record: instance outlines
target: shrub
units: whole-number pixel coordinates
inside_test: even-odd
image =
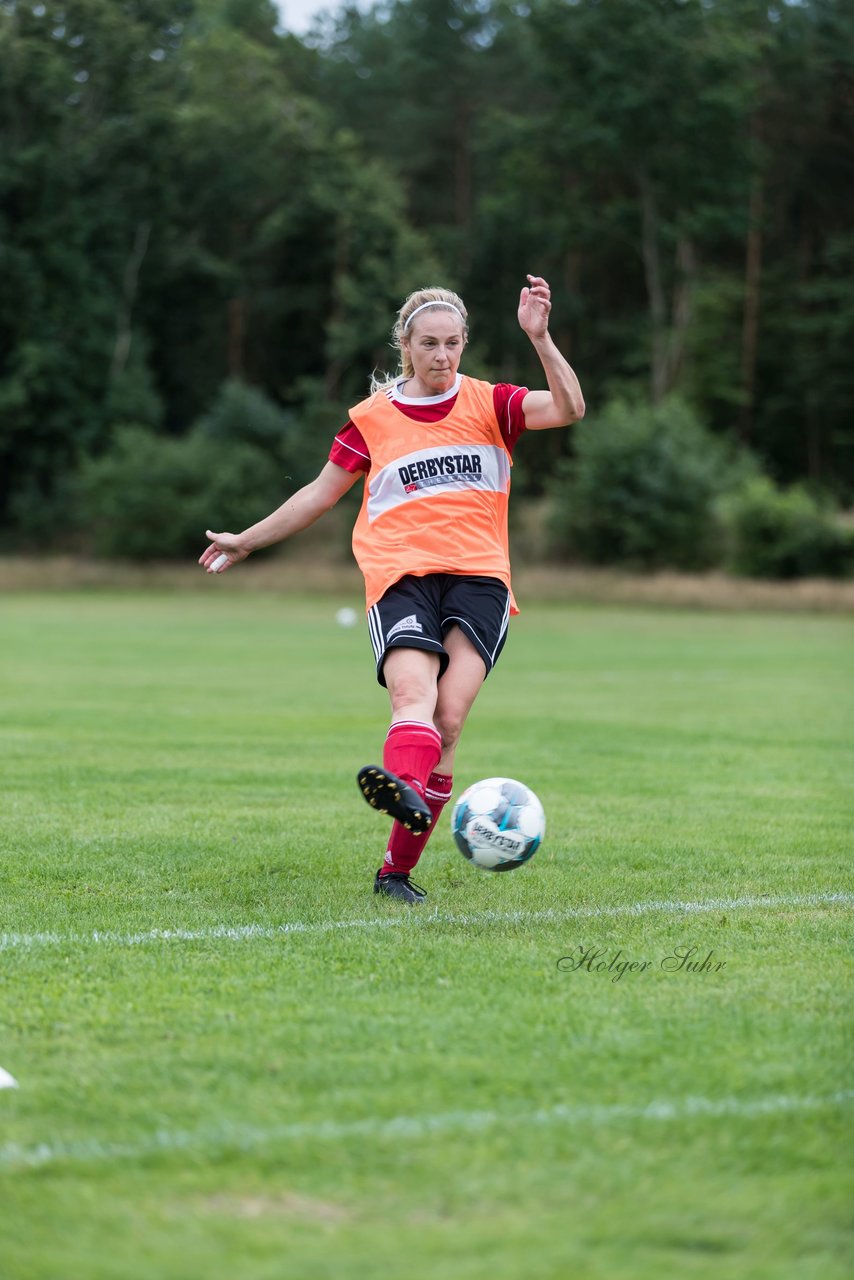
[[[75,481],[73,532],[82,548],[103,556],[154,559],[183,558],[201,550],[205,527],[238,530],[257,521],[315,476],[325,461],[334,432],[346,418],[346,413],[306,387],[306,406],[297,414],[283,409],[258,389],[232,379],[222,386],[213,404],[187,435],[179,438],[165,437],[142,425],[118,427],[107,454],[85,460]]]
[[[840,577],[849,576],[854,568],[854,533],[843,526],[834,513],[821,505],[801,485],[782,490],[765,476],[755,476],[723,501],[722,510],[729,541],[729,567],[739,575],[770,579],[790,579],[808,576]]]
[[[637,568],[704,568],[715,562],[721,553],[720,526],[716,512],[717,499],[731,482],[732,465],[719,441],[704,430],[689,407],[675,396],[656,407],[615,399],[599,415],[585,420],[575,431],[576,456],[562,464],[552,489],[553,513],[550,523],[552,544],[559,553],[574,555],[594,564],[622,564]]]
[[[160,437],[146,427],[120,427],[108,453],[83,465],[78,481],[76,524],[92,551],[103,556],[149,560],[177,558],[201,554],[206,528],[240,529],[258,520],[286,498],[292,484],[272,468],[269,456],[256,446],[223,438],[215,443],[198,428],[182,439]]]
[[[250,445],[264,452],[282,475],[287,475],[291,491],[301,487],[317,473],[314,443],[304,422],[304,415],[284,410],[260,390],[236,380],[229,380],[223,384],[212,406],[197,422],[196,428],[202,435],[217,442],[217,449],[224,442]],[[334,431],[341,425],[333,418],[324,445],[328,451]]]

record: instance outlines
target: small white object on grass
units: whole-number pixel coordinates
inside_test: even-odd
[[[229,558],[227,554],[220,554],[211,566],[211,572],[220,572],[225,565],[229,563]]]
[[[340,609],[335,613],[336,621],[339,626],[349,628],[355,626],[358,620],[356,611],[349,607],[345,607]]]
[[[0,1089],[13,1088],[18,1088],[18,1082],[6,1071],[0,1066]]]

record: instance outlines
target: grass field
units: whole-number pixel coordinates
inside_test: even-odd
[[[336,627],[335,608],[358,601],[238,595],[219,582],[200,594],[11,594],[0,602],[2,660],[2,879],[0,1063],[21,1086],[0,1091],[0,1274],[4,1280],[371,1278],[658,1280],[662,1277],[845,1278],[852,1272],[852,821],[853,626],[850,618],[528,606],[476,708],[458,757],[456,791],[485,774],[520,776],[540,794],[550,822],[546,842],[530,864],[507,876],[476,872],[454,850],[445,818],[415,876],[431,895],[419,912],[371,895],[387,825],[358,796],[355,769],[379,754],[387,717],[385,694],[373,683],[366,629]],[[693,948],[699,972],[666,960]]]

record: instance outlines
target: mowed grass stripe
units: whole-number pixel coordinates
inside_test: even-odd
[[[274,925],[248,924],[234,925],[222,924],[201,929],[155,929],[134,933],[95,930],[89,933],[0,933],[0,951],[28,950],[43,947],[109,946],[130,947],[169,942],[250,941],[340,931],[397,928],[558,924],[577,919],[637,917],[653,914],[689,915],[752,909],[775,910],[854,905],[854,893],[839,891],[813,894],[747,896],[683,902],[654,900],[647,902],[533,911],[484,911],[465,913],[430,911],[408,908],[394,915],[355,919],[310,922],[292,921]]]

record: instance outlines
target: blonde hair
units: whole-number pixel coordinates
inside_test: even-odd
[[[410,357],[403,344],[403,339],[410,321],[418,309],[429,305],[431,310],[442,309],[455,313],[462,321],[464,340],[468,339],[467,310],[461,298],[451,290],[437,286],[428,286],[411,293],[400,308],[392,333],[392,347],[399,352],[399,365],[397,373],[390,377],[373,374],[371,380],[371,393],[391,387],[401,378],[407,379],[413,377],[414,371]]]

